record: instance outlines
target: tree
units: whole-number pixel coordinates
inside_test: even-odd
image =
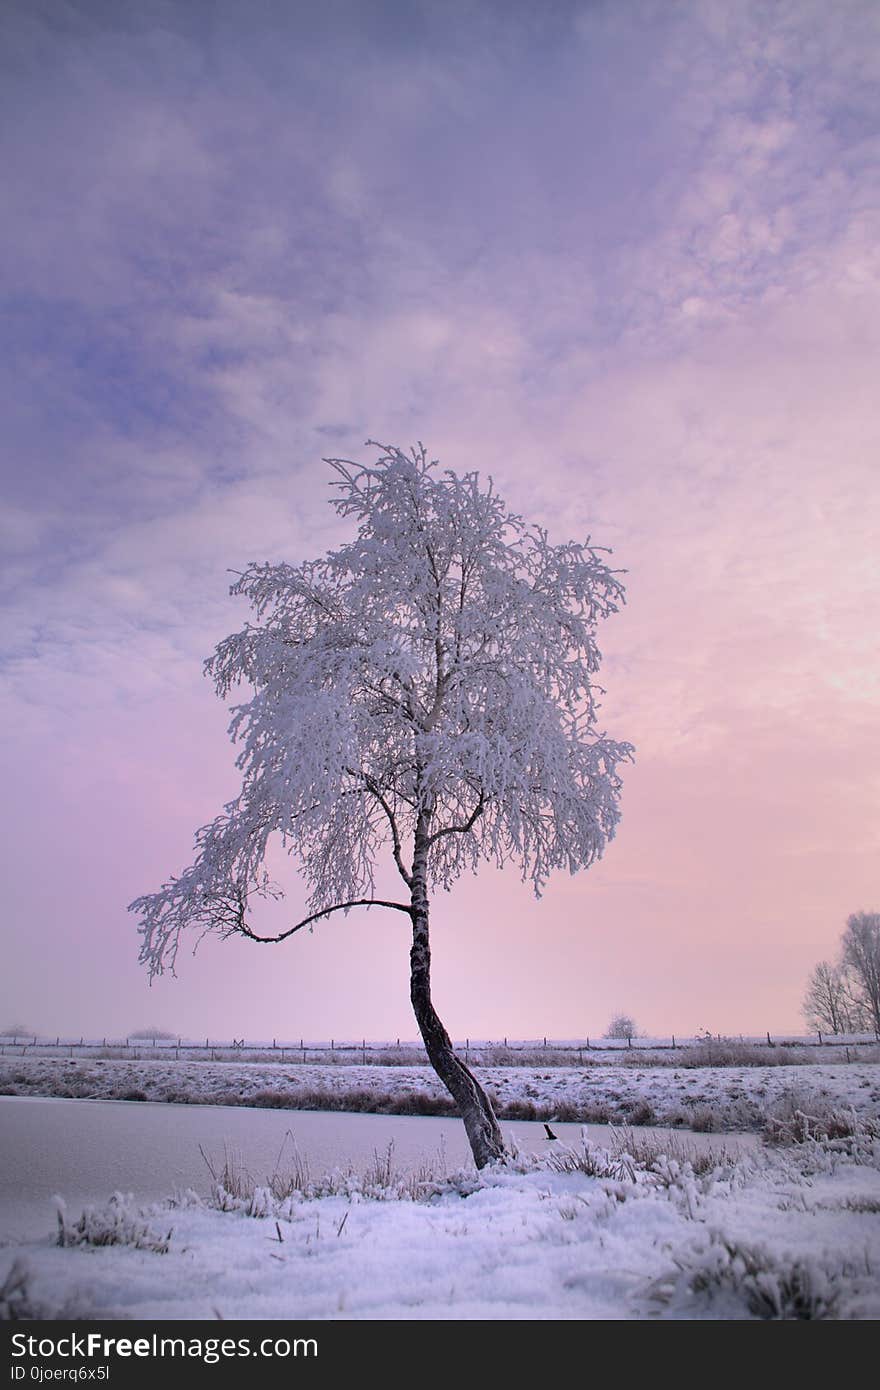
[[[842,963],[852,982],[852,997],[863,1013],[869,1026],[880,1036],[880,913],[860,911],[849,916],[841,939]]]
[[[802,1011],[808,1023],[819,1030],[834,1034],[854,1031],[853,1008],[844,975],[840,968],[822,960],[814,969],[809,979],[803,1002]]]
[[[182,932],[238,934],[257,942],[279,942],[334,912],[377,906],[407,914],[411,921],[410,998],[428,1058],[459,1107],[478,1167],[503,1155],[503,1141],[489,1098],[454,1049],[430,997],[429,895],[486,859],[501,867],[514,860],[539,894],[552,869],[585,869],[601,855],[619,820],[620,764],[633,750],[597,731],[595,626],[623,601],[622,584],[590,542],[552,546],[544,530],[508,512],[490,482],[482,486],[478,473],[439,472],[421,445],[409,452],[368,441],[380,454],[370,466],[332,458],[337,513],[358,523],[356,538],[320,559],[298,565],[251,563],[230,590],[249,599],[258,621],[221,642],[205,666],[222,698],[243,682],[254,694],[233,710],[229,734],[241,747],[242,793],[197,833],[194,865],[130,907],[140,915],[141,957],[153,976],[174,968]],[[255,931],[251,910],[258,899],[282,896],[263,866],[272,835],[294,856],[311,891],[304,919],[271,937]],[[385,849],[406,889],[403,902],[376,898],[374,869]]]
[[[604,1035],[606,1039],[623,1039],[630,1040],[637,1032],[636,1023],[632,1017],[624,1014],[617,1014],[611,1019]]]

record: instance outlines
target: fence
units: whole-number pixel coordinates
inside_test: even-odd
[[[328,1041],[293,1040],[249,1041],[242,1039],[219,1040],[206,1037],[204,1042],[180,1038],[127,1038],[79,1039],[58,1035],[54,1040],[43,1037],[0,1036],[0,1055],[86,1055],[90,1052],[102,1052],[132,1060],[168,1058],[172,1056],[177,1060],[252,1060],[286,1062],[358,1061],[366,1065],[370,1059],[382,1064],[427,1061],[421,1042],[400,1041]],[[464,1038],[453,1044],[468,1060],[472,1054],[502,1054],[514,1064],[517,1053],[525,1059],[537,1052],[583,1064],[585,1054],[683,1051],[715,1044],[754,1048],[855,1048],[878,1045],[878,1037],[867,1035],[847,1035],[773,1036],[768,1032],[761,1037],[709,1035],[704,1033],[694,1037],[643,1038],[550,1040],[546,1037],[532,1040],[483,1040]]]

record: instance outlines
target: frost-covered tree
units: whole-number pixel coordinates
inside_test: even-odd
[[[826,961],[817,964],[810,976],[804,998],[802,1011],[808,1023],[819,1030],[834,1034],[856,1031],[859,1025],[845,976],[841,969]]]
[[[867,1024],[880,1036],[880,913],[860,911],[849,916],[841,941],[843,968],[851,983],[851,996]]]
[[[459,1107],[478,1167],[503,1155],[503,1140],[488,1097],[455,1050],[431,1002],[429,899],[481,860],[517,865],[538,894],[552,870],[586,868],[599,857],[619,822],[619,764],[632,750],[598,732],[595,677],[601,657],[594,637],[599,620],[618,610],[623,586],[590,541],[551,546],[545,531],[508,512],[490,481],[440,470],[421,446],[408,452],[368,441],[380,454],[370,466],[331,458],[338,515],[357,522],[357,537],[323,558],[298,565],[251,563],[230,590],[249,600],[257,620],[222,642],[205,666],[222,698],[243,683],[252,696],[234,708],[229,732],[240,748],[241,794],[197,834],[193,867],[130,906],[140,915],[141,957],[153,976],[174,967],[182,934],[191,930],[277,943],[334,912],[381,905],[411,918],[411,1002],[429,1060]],[[312,890],[304,919],[269,937],[254,929],[254,901],[281,895],[263,865],[272,836],[279,837]],[[376,898],[374,870],[385,852],[405,888],[402,902]]]
[[[631,1016],[624,1014],[617,1014],[612,1017],[604,1034],[605,1038],[617,1040],[629,1040],[636,1035],[637,1029],[635,1021]]]

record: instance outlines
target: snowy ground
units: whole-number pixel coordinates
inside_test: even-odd
[[[846,1108],[868,1117],[880,1115],[880,1063],[857,1062],[794,1066],[692,1067],[683,1068],[601,1064],[585,1068],[475,1067],[477,1075],[496,1100],[500,1114],[510,1118],[552,1118],[588,1122],[654,1124],[713,1130],[763,1128],[768,1113],[794,1099],[803,1107]],[[0,1093],[273,1106],[296,1108],[430,1112],[440,1113],[448,1097],[430,1067],[404,1067],[188,1062],[171,1059],[136,1061],[26,1057],[0,1057]]]
[[[687,1068],[615,1066],[479,1069],[502,1110],[530,1105],[567,1119],[579,1108],[591,1117],[720,1128],[757,1128],[800,1111],[832,1121],[831,1137],[760,1149],[755,1156],[715,1162],[686,1148],[686,1136],[673,1136],[672,1151],[635,1153],[635,1163],[587,1148],[567,1160],[563,1146],[489,1173],[418,1182],[411,1175],[338,1173],[309,1184],[302,1173],[280,1174],[272,1192],[239,1174],[221,1175],[212,1201],[183,1193],[143,1212],[122,1197],[84,1213],[73,1208],[64,1216],[64,1244],[55,1231],[0,1247],[0,1317],[360,1319],[582,1319],[815,1317],[880,1318],[880,1066],[854,1062],[835,1066]],[[296,1106],[306,1094],[315,1107],[344,1109],[351,1095],[378,1108],[441,1095],[435,1076],[425,1067],[358,1067],[8,1058],[0,1070],[0,1090],[29,1094],[144,1098]],[[633,1150],[643,1143],[633,1132],[624,1141]],[[793,1123],[817,1134],[813,1120]]]
[[[23,1317],[293,1319],[623,1319],[880,1318],[880,1141],[876,1125],[863,1128],[859,1137],[768,1148],[733,1165],[695,1173],[680,1149],[677,1157],[637,1156],[635,1163],[591,1149],[563,1151],[502,1170],[416,1187],[389,1174],[329,1179],[308,1194],[253,1187],[230,1174],[216,1189],[213,1206],[185,1194],[140,1214],[121,1198],[86,1214],[66,1213],[62,1247],[55,1232],[36,1242],[0,1249],[0,1315]]]

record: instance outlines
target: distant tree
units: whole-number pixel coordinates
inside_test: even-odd
[[[853,1031],[858,1026],[854,1016],[854,1008],[843,970],[823,960],[814,969],[809,979],[802,1007],[803,1015],[812,1028],[832,1034],[839,1034]]]
[[[33,1031],[25,1025],[21,1023],[14,1023],[0,1030],[0,1036],[5,1037],[29,1037],[33,1038],[35,1035]]]
[[[624,1014],[617,1014],[610,1021],[603,1036],[609,1039],[630,1039],[638,1034],[636,1024],[632,1017]]]
[[[880,913],[860,911],[849,916],[842,938],[842,963],[850,984],[850,993],[853,1001],[863,1014],[869,1027],[880,1036]]]
[[[222,698],[243,681],[254,693],[233,711],[230,735],[241,744],[242,793],[196,835],[196,862],[179,877],[130,905],[140,915],[141,957],[154,976],[174,967],[182,931],[278,942],[334,912],[377,905],[406,914],[411,923],[410,998],[429,1060],[459,1107],[478,1167],[504,1154],[503,1140],[489,1098],[453,1047],[431,999],[428,896],[486,858],[501,867],[515,861],[538,894],[552,869],[585,869],[599,857],[619,822],[620,764],[633,750],[598,732],[595,677],[600,663],[595,628],[624,598],[619,580],[590,542],[550,545],[545,531],[508,512],[490,481],[482,485],[478,473],[439,472],[421,445],[411,452],[376,444],[380,458],[370,466],[328,458],[336,476],[336,511],[358,523],[357,538],[321,559],[301,564],[250,564],[231,588],[250,601],[258,622],[225,639],[205,666]],[[256,899],[281,896],[263,866],[272,835],[295,857],[312,892],[304,918],[273,937],[259,934],[249,917]],[[376,898],[373,873],[385,845],[406,891],[402,902]]]
[[[150,1026],[129,1032],[127,1036],[131,1039],[138,1040],[152,1040],[152,1041],[176,1039],[179,1035],[175,1032],[162,1029],[155,1026]]]

